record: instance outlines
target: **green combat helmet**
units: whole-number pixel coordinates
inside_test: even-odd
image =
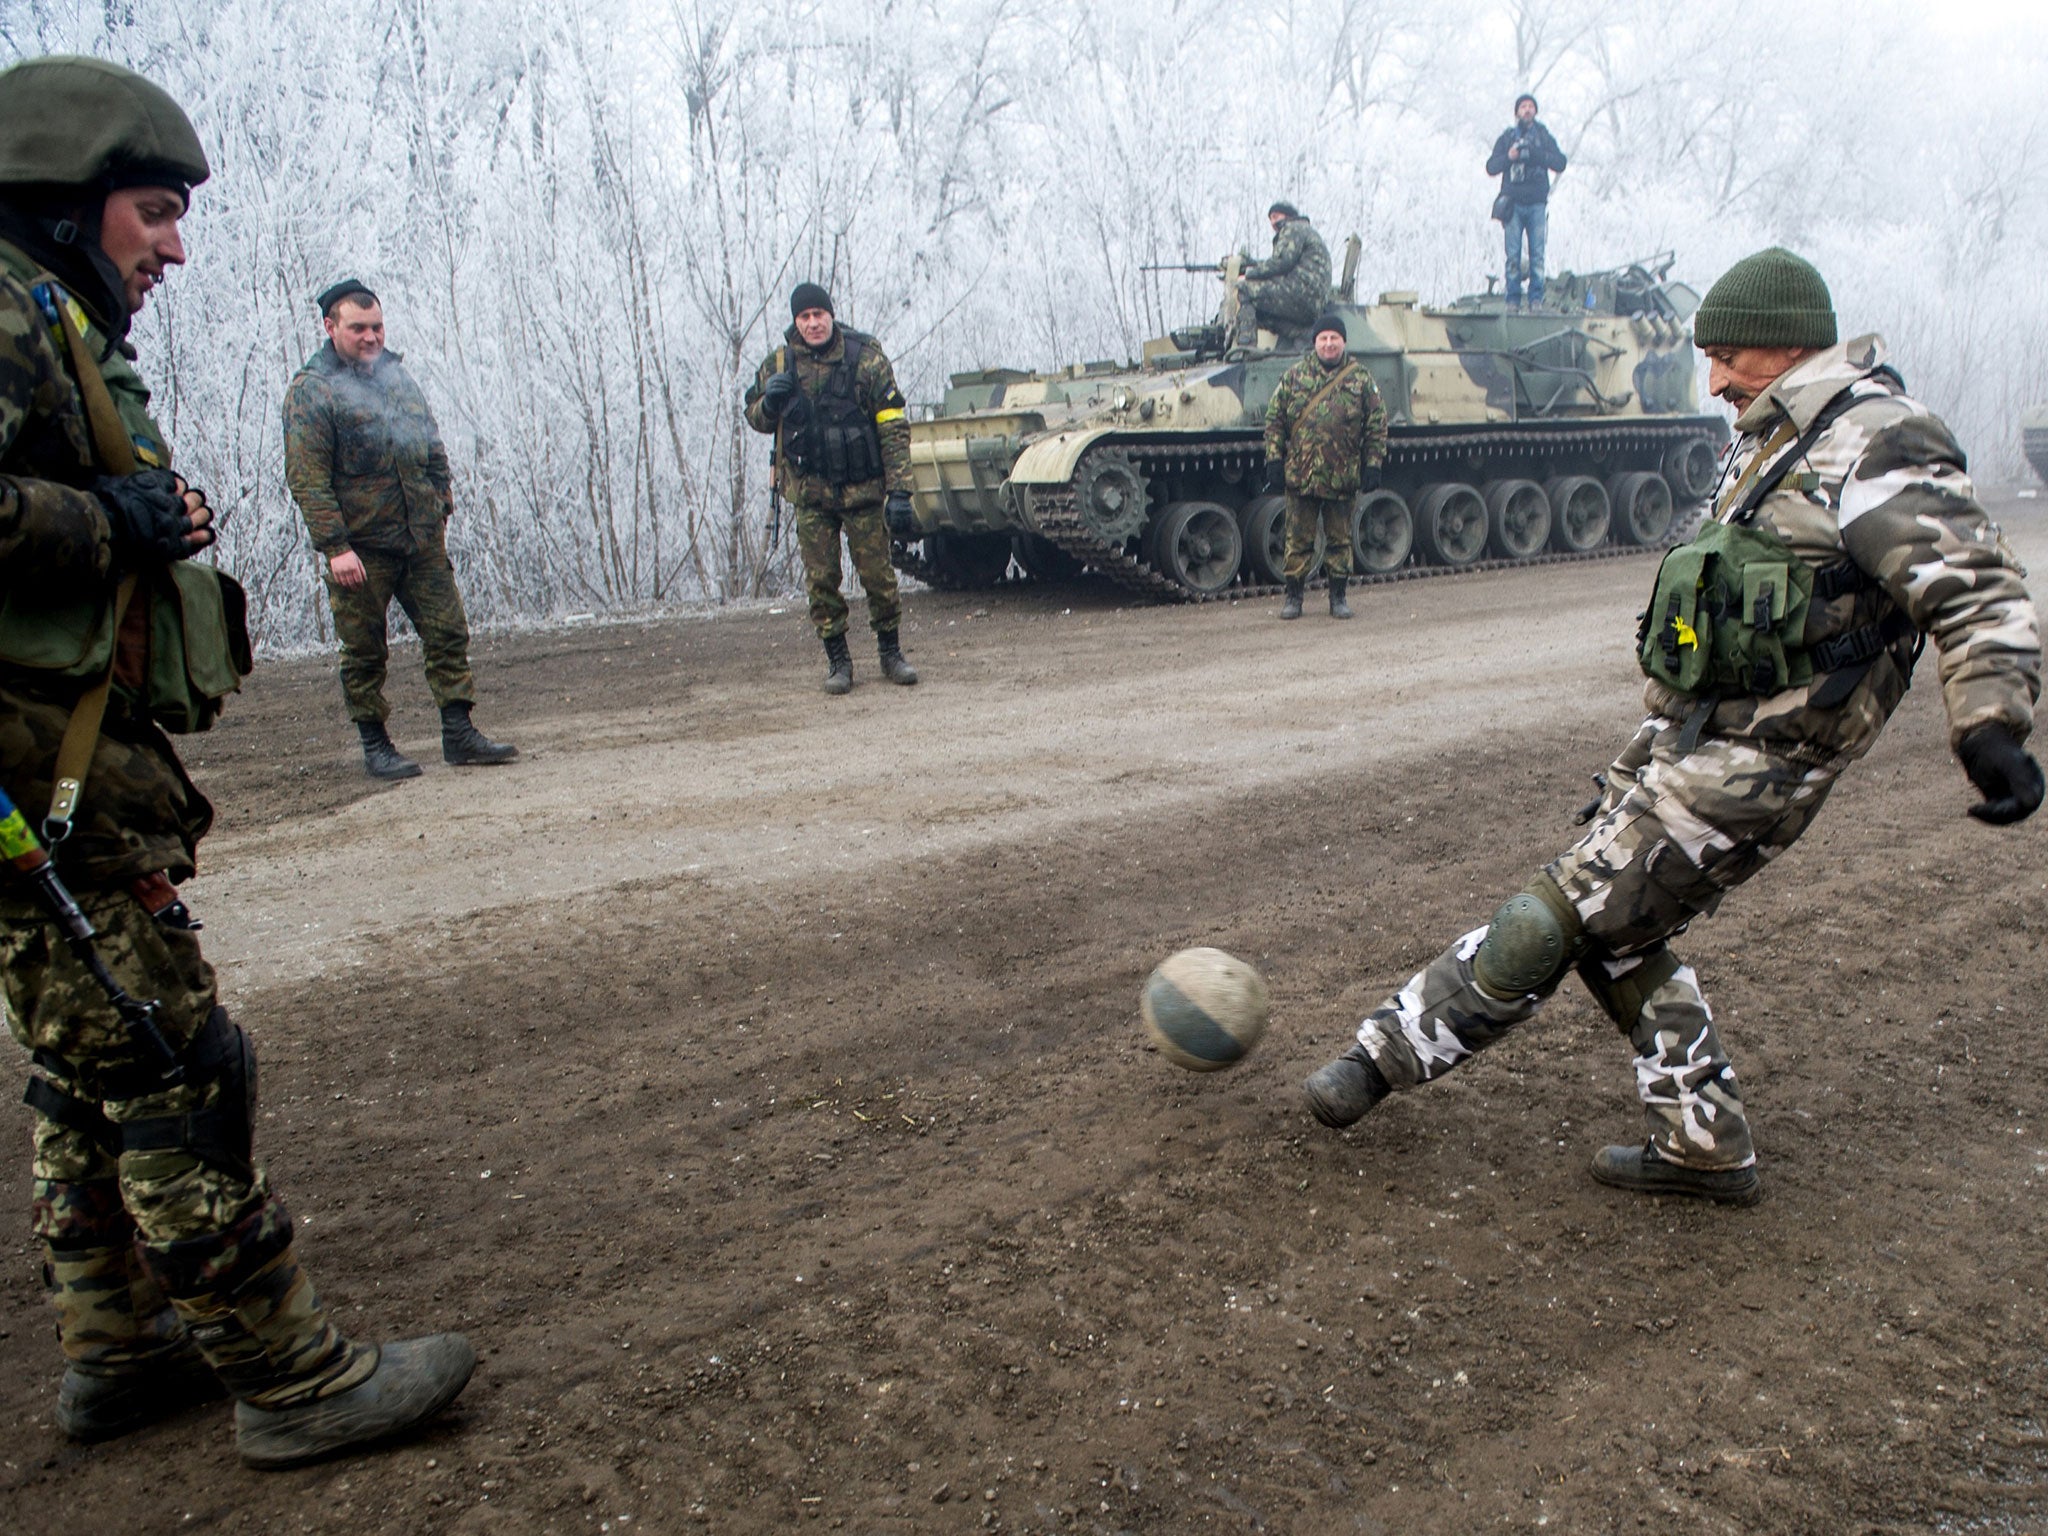
[[[0,73],[0,185],[96,186],[108,190],[137,185],[174,185],[185,194],[208,179],[211,171],[195,130],[177,103],[157,85],[118,65],[82,56],[52,56],[26,61]]]

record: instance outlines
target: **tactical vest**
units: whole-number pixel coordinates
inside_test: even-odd
[[[238,583],[210,564],[185,559],[75,597],[50,591],[37,584],[14,582],[0,596],[0,665],[62,684],[82,684],[88,697],[110,678],[158,725],[177,733],[209,729],[226,694],[236,691],[252,665],[244,594]],[[164,462],[165,455],[138,400],[117,404],[84,340],[77,304],[49,275],[40,273],[30,292],[61,356],[71,365],[85,408],[98,472],[124,475]]]
[[[815,395],[799,388],[782,418],[781,450],[788,464],[799,473],[835,486],[859,484],[883,477],[880,436],[872,416],[859,401],[857,371],[864,337],[841,326],[843,358],[829,370]]]
[[[1914,632],[1911,622],[1895,608],[1881,620],[1809,644],[1804,637],[1811,604],[1875,588],[1879,584],[1847,558],[1816,570],[1773,530],[1755,523],[1755,512],[1826,430],[1857,399],[1845,393],[1822,411],[1798,441],[1751,487],[1727,522],[1709,518],[1692,540],[1667,552],[1659,566],[1649,607],[1638,617],[1637,656],[1644,674],[1678,691],[1711,702],[1722,698],[1770,695],[1830,675],[1809,701],[1824,708],[1840,705],[1879,654]]]

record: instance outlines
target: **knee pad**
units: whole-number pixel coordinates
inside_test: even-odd
[[[230,1020],[224,1008],[216,1007],[185,1054],[188,1086],[216,1085],[212,1104],[191,1113],[131,1120],[120,1124],[122,1152],[182,1151],[211,1166],[245,1180],[253,1178],[253,1125],[256,1106],[257,1072],[253,1049],[245,1032]]]
[[[1487,935],[1473,958],[1473,978],[1484,992],[1500,1000],[1551,992],[1569,969],[1581,946],[1582,924],[1574,908],[1551,877],[1539,873],[1522,892],[1501,905],[1492,918]]]

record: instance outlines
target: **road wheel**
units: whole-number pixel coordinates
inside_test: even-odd
[[[1238,522],[1229,509],[1218,503],[1207,501],[1171,502],[1163,511],[1154,536],[1155,569],[1193,594],[1211,595],[1228,586],[1238,573],[1243,546]]]
[[[1485,501],[1476,487],[1460,482],[1426,484],[1419,494],[1415,509],[1416,539],[1427,563],[1461,568],[1478,560],[1488,542],[1488,514]]]
[[[1491,524],[1491,553],[1500,559],[1526,559],[1541,552],[1549,540],[1552,522],[1552,506],[1541,486],[1527,479],[1504,479],[1490,482],[1485,487],[1485,500]]]
[[[1662,470],[1679,505],[1690,505],[1705,498],[1712,489],[1718,476],[1720,456],[1712,440],[1701,436],[1689,436],[1671,445],[1664,455]]]
[[[1361,575],[1383,575],[1398,569],[1407,563],[1414,543],[1414,520],[1408,504],[1398,492],[1384,487],[1362,494],[1355,503],[1351,524],[1354,567]]]
[[[1669,532],[1674,517],[1674,501],[1670,484],[1658,472],[1623,472],[1610,478],[1607,487],[1612,505],[1618,540],[1642,546],[1652,546],[1661,542]]]
[[[1551,540],[1554,547],[1562,552],[1579,553],[1594,549],[1606,541],[1611,526],[1612,510],[1606,486],[1593,476],[1571,475],[1554,478],[1545,484],[1545,490],[1552,508]]]

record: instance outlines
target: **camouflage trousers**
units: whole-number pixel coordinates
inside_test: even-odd
[[[869,624],[877,633],[898,629],[901,615],[897,576],[891,557],[891,540],[879,504],[839,510],[799,505],[795,508],[798,542],[806,574],[809,614],[821,640],[846,633],[850,608],[841,593],[842,569],[840,546],[842,533],[867,597]]]
[[[1290,491],[1286,494],[1285,550],[1282,575],[1289,581],[1304,581],[1317,567],[1319,531],[1323,539],[1323,559],[1326,573],[1333,577],[1348,577],[1352,574],[1351,515],[1355,498],[1351,496],[1331,498],[1303,496]]]
[[[1635,1050],[1636,1087],[1646,1113],[1649,1144],[1671,1162],[1704,1169],[1737,1168],[1754,1162],[1754,1149],[1737,1082],[1694,972],[1672,955],[1665,942],[1798,839],[1824,802],[1841,767],[1813,766],[1736,741],[1707,738],[1685,752],[1679,722],[1652,716],[1611,767],[1601,813],[1579,842],[1544,869],[1583,923],[1577,973]],[[1440,1077],[1530,1017],[1563,979],[1564,970],[1533,994],[1501,1000],[1476,984],[1472,962],[1489,929],[1480,927],[1462,936],[1363,1021],[1357,1036],[1390,1086],[1398,1090]]]
[[[474,701],[474,685],[469,659],[469,634],[465,610],[443,537],[437,535],[408,555],[357,549],[367,577],[361,586],[346,589],[328,573],[326,586],[341,655],[340,678],[350,720],[384,722],[390,711],[383,693],[388,664],[388,612],[394,596],[420,636],[426,677],[436,706]]]
[[[1270,279],[1241,278],[1238,282],[1237,295],[1236,340],[1239,345],[1252,345],[1259,327],[1274,331],[1307,326],[1313,323],[1328,305],[1328,294],[1321,288],[1302,284],[1290,276]]]
[[[70,1365],[91,1375],[138,1371],[191,1348],[184,1322],[232,1312],[238,1324],[205,1346],[209,1361],[238,1396],[279,1398],[300,1390],[329,1390],[340,1375],[368,1367],[328,1321],[313,1288],[292,1257],[292,1221],[249,1156],[246,1139],[234,1150],[123,1146],[124,1126],[182,1116],[187,1127],[227,1119],[244,1125],[253,1087],[222,1077],[138,1094],[116,1076],[141,1062],[122,1021],[40,907],[21,895],[0,896],[0,965],[10,1031],[36,1055],[36,1069],[90,1125],[36,1115],[31,1144],[32,1228],[45,1245],[46,1279],[57,1313],[59,1341]],[[184,1052],[216,1011],[215,977],[193,933],[164,927],[126,890],[75,894],[100,935],[95,948],[118,982],[134,996],[160,1003],[159,1026],[172,1048]]]

